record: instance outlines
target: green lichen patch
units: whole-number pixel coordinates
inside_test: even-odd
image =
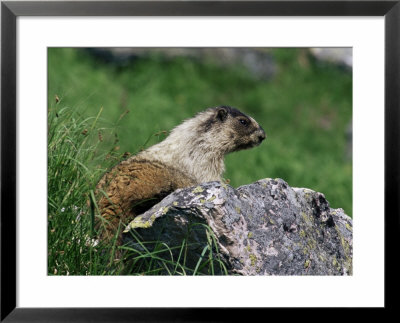
[[[313,222],[312,216],[311,218],[306,212],[302,212],[300,213],[303,220],[307,225],[311,225],[315,224]]]
[[[335,225],[335,229],[340,240],[342,248],[343,248],[344,254],[348,259],[351,252],[351,247],[349,243],[344,237],[337,225]]]
[[[214,201],[216,198],[216,196],[214,195],[211,197],[206,201],[210,202]]]
[[[249,257],[249,258],[251,262],[251,266],[253,267],[255,266],[257,262],[257,258],[254,254],[250,254]]]
[[[196,194],[197,193],[201,193],[205,190],[200,186],[197,186],[192,192]]]
[[[317,244],[315,240],[311,238],[307,241],[307,245],[310,251],[311,250],[316,248],[316,244]]]
[[[332,263],[333,266],[339,271],[341,270],[341,266],[339,262],[337,260],[336,256],[333,256]]]
[[[309,189],[304,188],[303,191],[303,195],[305,199],[305,200],[310,201],[312,199],[312,195],[313,191]]]
[[[247,236],[250,240],[253,236],[253,233],[251,232],[249,232]]]
[[[155,215],[152,215],[149,220],[144,221],[142,216],[138,216],[127,225],[123,232],[126,233],[130,231],[131,229],[142,228],[147,228],[151,227],[156,217]]]
[[[350,253],[350,248],[349,243],[345,240],[343,236],[340,237],[342,247],[343,247],[344,252],[346,256]]]

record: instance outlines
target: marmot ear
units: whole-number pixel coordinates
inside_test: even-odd
[[[225,107],[221,107],[217,109],[217,117],[220,121],[224,121],[227,118],[228,112]]]

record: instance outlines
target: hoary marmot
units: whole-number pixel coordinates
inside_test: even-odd
[[[176,189],[192,186],[211,181],[222,181],[221,177],[224,171],[224,154],[254,147],[260,144],[266,137],[264,130],[254,119],[231,107],[224,106],[210,108],[185,121],[173,129],[167,138],[117,165],[104,175],[97,185],[98,206],[101,214],[96,220],[96,226],[100,240],[110,241],[115,235],[118,229],[122,232],[124,228],[119,228],[119,224],[125,225],[137,215],[141,214]],[[122,234],[119,235],[118,244],[122,243]]]

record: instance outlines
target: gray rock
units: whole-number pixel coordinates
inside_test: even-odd
[[[323,194],[304,188],[291,188],[283,179],[263,179],[251,184],[235,189],[219,182],[206,183],[200,186],[177,190],[142,215],[135,218],[127,227],[125,231],[140,235],[143,241],[159,240],[171,247],[181,245],[183,239],[188,239],[192,247],[188,255],[187,266],[195,266],[208,241],[208,236],[204,224],[210,227],[215,236],[218,247],[215,251],[226,266],[229,274],[250,275],[352,275],[352,220],[340,209],[331,209]],[[134,247],[140,247],[136,244],[128,238]],[[194,226],[196,230],[189,230]]]

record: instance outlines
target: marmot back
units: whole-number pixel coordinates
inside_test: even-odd
[[[215,108],[210,108],[185,121],[173,129],[167,138],[161,142],[118,164],[105,174],[96,187],[96,194],[98,198],[98,206],[101,214],[96,220],[96,229],[101,240],[108,242],[114,237],[120,225],[126,225],[136,216],[146,211],[166,196],[177,189],[192,186],[211,181],[222,181],[221,177],[224,171],[224,156],[229,153],[258,146],[265,138],[265,132],[254,119],[231,107],[223,106]],[[122,244],[122,234],[119,235],[118,243]],[[124,228],[120,228],[121,233]]]

